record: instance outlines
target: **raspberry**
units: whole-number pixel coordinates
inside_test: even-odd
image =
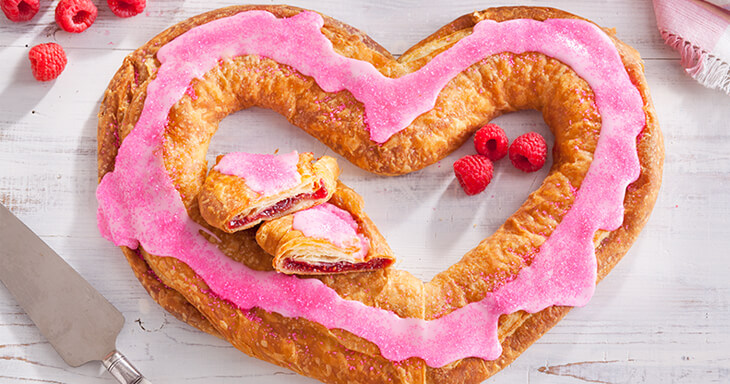
[[[14,22],[18,22],[27,21],[33,18],[39,10],[39,0],[0,0],[0,7],[8,19]]]
[[[547,153],[547,145],[545,139],[539,134],[535,132],[530,132],[520,136],[514,140],[509,148],[509,158],[515,167],[525,172],[533,172],[539,170],[545,164]]]
[[[469,155],[457,160],[453,165],[455,175],[461,186],[467,195],[474,195],[483,191],[491,181],[493,174],[493,166],[491,161],[488,157],[480,155]]]
[[[504,131],[498,126],[494,124],[487,124],[476,132],[474,139],[474,142],[477,153],[486,156],[492,161],[496,161],[504,157],[508,153],[509,143],[508,139]]]
[[[134,16],[140,13],[145,9],[146,5],[146,0],[106,0],[109,7],[115,15],[121,18],[125,18]]]
[[[49,81],[58,77],[64,69],[67,63],[66,55],[61,46],[55,43],[47,43],[34,46],[29,53],[29,58],[33,75],[38,81]]]
[[[58,25],[65,31],[73,33],[81,33],[93,24],[97,16],[97,7],[89,0],[60,0],[55,11],[55,19]]]

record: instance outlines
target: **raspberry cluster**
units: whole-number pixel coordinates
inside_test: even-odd
[[[488,124],[475,132],[474,143],[477,155],[468,155],[456,161],[453,166],[455,175],[466,195],[474,195],[483,191],[491,181],[493,176],[493,162],[498,160],[508,155],[513,165],[524,172],[533,172],[539,170],[544,165],[547,155],[547,143],[541,135],[535,132],[531,132],[520,136],[513,141],[511,145],[503,129],[494,124]]]
[[[55,20],[59,27],[69,33],[81,33],[90,27],[96,20],[98,13],[98,9],[91,0],[60,0],[55,9]],[[31,69],[35,78],[40,81],[48,81],[57,78],[65,67],[67,60],[64,50],[56,43],[47,43],[34,46],[29,53],[29,57],[31,64]],[[14,22],[22,22],[30,20],[37,14],[40,8],[40,0],[0,0],[0,8],[8,19]],[[146,6],[146,0],[107,0],[108,6],[115,15],[122,18],[134,16],[142,12]]]

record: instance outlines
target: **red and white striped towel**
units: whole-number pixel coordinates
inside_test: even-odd
[[[730,95],[730,0],[654,0],[654,7],[660,32],[668,45],[680,52],[682,65],[686,70],[688,74],[707,87],[720,89]]]

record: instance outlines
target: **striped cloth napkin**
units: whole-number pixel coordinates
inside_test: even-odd
[[[654,7],[658,26],[662,36],[667,44],[679,52],[681,56],[681,63],[689,75],[707,87],[720,89],[730,95],[730,0],[654,0]]]

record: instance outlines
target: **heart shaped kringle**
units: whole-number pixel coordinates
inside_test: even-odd
[[[575,306],[585,305],[599,280],[623,257],[649,216],[660,185],[663,160],[662,139],[638,54],[607,31],[566,12],[547,8],[507,7],[479,11],[456,19],[396,59],[360,31],[323,15],[287,6],[236,6],[206,13],[173,26],[128,56],[108,87],[99,113],[99,225],[103,235],[121,247],[139,280],[157,302],[181,320],[227,340],[245,353],[329,383],[478,383],[507,365]],[[481,126],[500,114],[523,109],[540,109],[555,138],[552,169],[537,191],[492,235],[475,246],[458,262],[426,284],[407,272],[389,268],[368,272],[306,277],[273,272],[272,259],[255,241],[256,227],[229,234],[211,226],[201,217],[198,199],[208,172],[205,156],[210,139],[224,116],[252,105],[273,109],[356,165],[379,175],[399,175],[436,163],[461,145]]]

